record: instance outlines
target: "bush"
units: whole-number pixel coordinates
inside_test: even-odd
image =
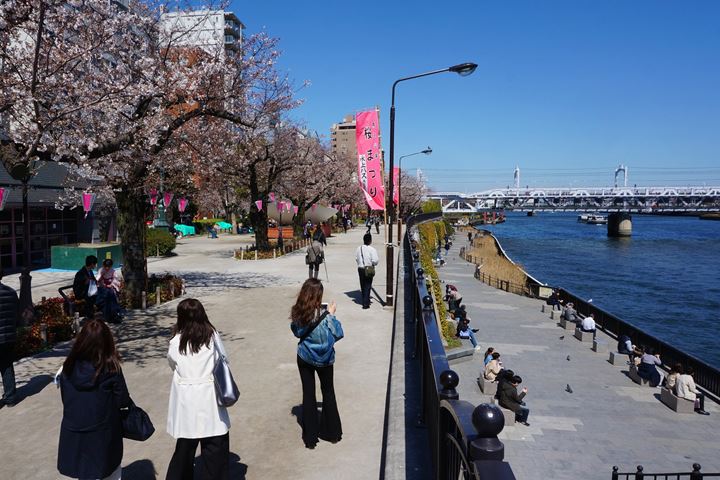
[[[63,307],[65,301],[60,297],[52,297],[35,305],[37,319],[31,327],[22,327],[17,329],[17,339],[15,345],[15,358],[18,359],[30,356],[51,347],[56,343],[72,339],[72,318],[65,314]],[[47,344],[43,343],[41,332],[41,324],[46,324]]]
[[[207,233],[207,227],[212,226],[219,222],[225,222],[226,220],[222,218],[210,218],[206,219],[193,220],[192,222],[196,229],[196,234]],[[231,223],[230,221],[226,223]]]
[[[176,246],[176,240],[174,236],[165,229],[151,228],[153,229],[147,229],[145,255],[148,256],[154,255],[165,256],[169,256]]]

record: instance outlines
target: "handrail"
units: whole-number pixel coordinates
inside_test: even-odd
[[[683,351],[608,312],[594,304],[586,301],[577,295],[563,288],[558,288],[559,296],[566,303],[572,300],[578,313],[586,316],[592,313],[597,327],[612,337],[616,339],[623,335],[628,335],[636,345],[651,347],[660,355],[664,365],[672,365],[679,362],[685,366],[692,366],[695,371],[693,376],[696,384],[710,395],[707,397],[717,402],[720,401],[720,370],[710,365],[693,355]]]
[[[498,480],[511,480],[515,478],[509,465],[502,461],[505,446],[496,438],[504,425],[503,415],[497,406],[486,404],[475,406],[465,401],[461,401],[455,388],[459,381],[458,375],[450,369],[436,317],[432,293],[428,288],[420,260],[420,253],[410,241],[410,236],[417,234],[417,224],[442,218],[441,212],[433,212],[408,218],[404,246],[406,272],[406,293],[413,296],[413,317],[415,325],[415,358],[420,364],[420,396],[422,421],[428,429],[434,471],[433,478],[440,479],[448,478],[470,480],[479,480],[482,470],[492,463],[503,473],[494,477]],[[485,434],[482,438],[478,433],[476,421]]]

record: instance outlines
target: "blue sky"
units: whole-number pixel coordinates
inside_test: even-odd
[[[345,115],[377,105],[381,108],[383,148],[389,150],[389,107],[392,82],[399,78],[471,60],[480,66],[472,76],[462,77],[448,73],[401,83],[397,89],[396,157],[432,146],[434,154],[409,158],[406,167],[420,167],[435,190],[469,192],[512,184],[515,164],[521,168],[521,184],[533,186],[611,186],[614,170],[621,162],[628,166],[630,185],[720,184],[720,1],[615,0],[479,1],[261,1],[233,1],[230,7],[246,25],[246,35],[264,29],[281,40],[281,66],[299,83],[309,79],[313,84],[300,93],[306,103],[294,114],[312,129],[328,136],[330,125]]]

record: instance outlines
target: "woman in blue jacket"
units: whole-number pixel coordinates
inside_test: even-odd
[[[306,447],[310,449],[315,448],[319,438],[334,443],[341,441],[342,429],[335,396],[333,381],[333,366],[335,359],[334,343],[344,337],[341,323],[335,317],[336,306],[334,301],[325,309],[322,304],[323,288],[321,281],[317,279],[307,279],[302,287],[296,302],[291,311],[291,329],[294,335],[299,338],[297,350],[297,360],[303,391],[302,426],[302,437]],[[315,391],[315,373],[319,376],[322,395],[322,416],[318,426],[317,405]]]
[[[120,359],[110,329],[103,321],[91,320],[84,325],[63,365],[59,380],[63,406],[63,415],[60,433],[57,466],[60,473],[71,478],[120,480],[121,476],[121,462],[123,454],[123,436],[121,424],[120,409],[130,406],[130,398],[120,366]]]

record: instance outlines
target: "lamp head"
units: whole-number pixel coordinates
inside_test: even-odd
[[[421,151],[421,153],[428,155],[432,153],[432,149],[429,145],[427,148],[427,149]]]
[[[473,73],[476,69],[478,65],[474,63],[463,63],[449,67],[449,71],[457,73],[462,76],[467,76]]]

